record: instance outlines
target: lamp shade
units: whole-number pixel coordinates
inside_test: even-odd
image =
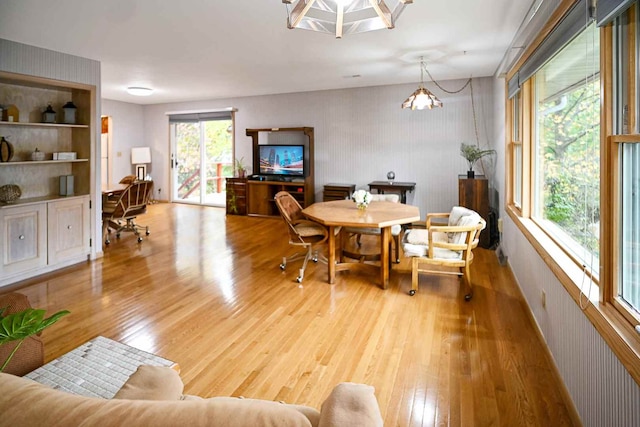
[[[144,164],[151,163],[151,154],[150,147],[134,147],[131,151],[131,163],[135,165],[136,164]]]

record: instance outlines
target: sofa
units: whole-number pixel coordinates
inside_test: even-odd
[[[0,372],[0,426],[25,426],[29,425],[68,426],[222,426],[226,427],[253,426],[270,426],[285,427],[290,426],[321,427],[356,426],[363,427],[384,425],[372,386],[362,384],[340,383],[334,388],[321,406],[320,411],[310,407],[263,400],[231,397],[202,398],[183,394],[184,386],[178,373],[170,367],[140,366],[112,399],[103,399],[80,396],[53,389],[28,379]]]

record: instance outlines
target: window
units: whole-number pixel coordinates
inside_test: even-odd
[[[600,89],[599,66],[599,39],[597,27],[593,23],[546,63],[534,76],[535,103],[534,142],[532,158],[534,162],[534,175],[532,181],[532,218],[578,262],[588,267],[597,275],[599,267],[600,173]]]
[[[611,147],[612,157],[611,168],[615,181],[611,216],[619,228],[611,230],[616,239],[614,245],[619,255],[614,261],[614,268],[617,273],[611,277],[612,286],[611,299],[615,307],[634,325],[640,324],[640,137],[638,130],[638,116],[640,98],[637,90],[640,78],[638,73],[637,52],[639,44],[637,6],[634,6],[613,21],[612,30],[611,60],[613,64],[613,111]]]
[[[521,133],[521,93],[517,92],[511,99],[512,135],[511,134],[512,145],[513,183],[512,181],[513,191],[513,204],[518,208],[522,208],[523,163],[523,151]]]

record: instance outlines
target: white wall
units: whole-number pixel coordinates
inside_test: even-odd
[[[428,211],[448,211],[458,200],[458,188],[457,175],[465,173],[466,163],[459,153],[460,142],[475,142],[475,135],[469,87],[457,95],[449,95],[427,84],[444,103],[444,108],[424,111],[403,110],[400,105],[418,86],[413,84],[286,94],[144,106],[144,133],[147,145],[151,145],[155,185],[163,190],[161,198],[168,199],[169,179],[169,137],[167,112],[229,108],[236,107],[236,157],[244,157],[246,164],[251,164],[251,139],[244,134],[246,128],[261,128],[311,126],[315,128],[315,168],[316,200],[321,200],[323,184],[331,182],[353,183],[362,188],[372,180],[384,180],[388,171],[394,170],[397,181],[413,181],[417,183],[415,193],[408,195],[408,202],[419,206],[423,217]],[[474,79],[474,89],[480,136],[483,147],[489,141],[493,142],[493,78]],[[458,89],[464,84],[463,80],[441,82],[449,90]]]
[[[112,140],[110,157],[111,171],[111,179],[112,183],[117,183],[124,176],[135,173],[134,167],[131,163],[131,147],[145,146],[144,129],[144,113],[142,105],[134,104],[112,100],[102,99],[102,115],[112,117]],[[148,168],[148,173],[153,174],[152,168]]]

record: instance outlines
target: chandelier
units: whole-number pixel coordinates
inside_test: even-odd
[[[427,69],[422,56],[420,57],[421,79],[418,89],[411,94],[402,104],[403,109],[409,108],[412,110],[416,109],[421,110],[427,108],[431,109],[434,107],[442,107],[443,104],[434,94],[424,87],[424,71]]]
[[[336,38],[340,38],[344,35],[371,31],[386,28],[391,29],[395,27],[395,23],[407,4],[411,4],[414,0],[281,0],[287,6],[287,25],[289,29],[297,28],[326,33],[335,34]]]

